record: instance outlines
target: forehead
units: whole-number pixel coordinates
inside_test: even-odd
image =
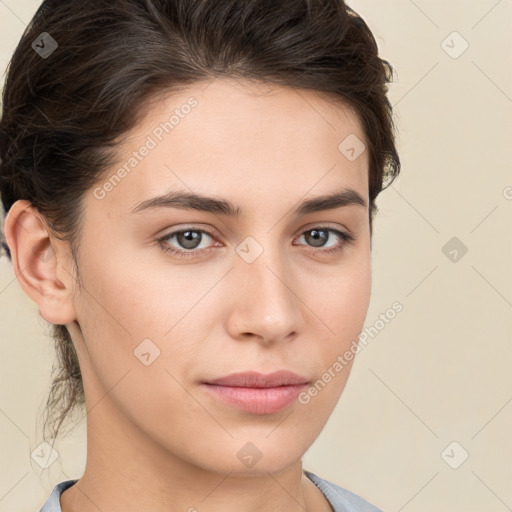
[[[193,192],[237,196],[244,191],[270,198],[273,193],[303,196],[310,190],[321,192],[346,185],[367,196],[368,182],[368,151],[364,151],[354,160],[343,153],[347,141],[366,146],[365,136],[356,113],[351,107],[315,91],[223,78],[208,82],[197,82],[179,91],[162,92],[146,103],[141,120],[125,137],[118,151],[120,158],[103,179],[103,183],[123,167],[122,176],[108,194],[108,202],[119,201],[126,211],[140,200],[175,187]]]

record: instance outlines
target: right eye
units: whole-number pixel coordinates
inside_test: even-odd
[[[196,256],[198,252],[207,251],[210,249],[208,248],[197,249],[198,245],[202,242],[205,234],[208,237],[213,238],[213,233],[205,229],[183,228],[185,229],[176,230],[158,239],[163,251],[172,253],[174,255],[181,257],[191,257]],[[175,249],[171,246],[169,246],[168,241],[174,238],[176,236],[176,242],[185,249]]]

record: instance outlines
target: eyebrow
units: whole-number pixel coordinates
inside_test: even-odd
[[[228,200],[191,193],[176,191],[172,191],[164,195],[154,197],[143,201],[133,206],[130,211],[134,213],[164,207],[199,211],[218,214],[225,216],[238,218],[241,213],[241,207],[232,203]],[[302,216],[321,211],[330,210],[352,205],[357,205],[367,208],[367,202],[356,190],[344,188],[334,194],[323,195],[306,200],[300,203],[291,213],[296,217]]]

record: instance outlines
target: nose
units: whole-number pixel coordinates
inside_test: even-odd
[[[231,289],[227,326],[230,335],[236,339],[250,339],[254,338],[265,344],[271,344],[281,341],[290,341],[296,337],[302,329],[304,322],[303,310],[305,306],[302,298],[299,284],[294,271],[284,252],[279,250],[276,243],[271,250],[268,243],[262,253],[251,262],[243,257],[235,257],[235,268],[231,271],[229,276]]]

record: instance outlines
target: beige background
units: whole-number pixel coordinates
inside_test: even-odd
[[[509,267],[512,261],[512,174],[511,170],[512,114],[512,0],[435,1],[429,0],[354,0],[348,3],[364,16],[377,38],[382,56],[390,60],[399,74],[389,93],[396,110],[403,175],[379,197],[373,257],[373,295],[365,326],[371,326],[398,300],[404,309],[373,337],[359,354],[343,396],[323,432],[304,457],[304,467],[355,492],[388,512],[503,511],[512,509],[512,274]],[[20,288],[6,257],[0,259],[1,373],[0,402],[0,512],[39,510],[56,483],[81,476],[85,462],[85,425],[83,420],[71,435],[56,445],[59,457],[45,472],[30,457],[41,441],[40,411],[48,390],[54,351],[36,307]],[[0,0],[1,64],[2,74],[21,34],[40,2],[29,0]],[[455,236],[469,251],[454,263],[445,255],[442,248]],[[461,55],[453,58],[466,40],[470,47]],[[455,470],[451,468],[460,462],[465,449],[470,456]]]

